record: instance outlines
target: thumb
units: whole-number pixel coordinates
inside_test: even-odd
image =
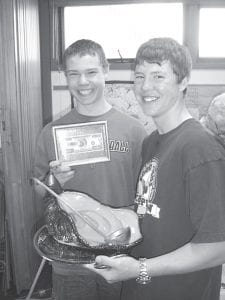
[[[107,269],[112,267],[113,265],[113,263],[112,258],[110,258],[106,256],[98,256],[97,258],[96,256],[94,267],[98,269]]]
[[[91,263],[83,265],[84,266],[89,269],[93,270],[100,269],[106,269],[110,267],[106,264],[108,264],[109,258],[106,256],[97,256],[95,259],[94,263]]]
[[[59,167],[61,164],[62,163],[58,160],[53,160],[55,161],[50,161],[49,166],[49,167],[53,169]]]
[[[101,264],[105,264],[110,262],[110,258],[107,256],[99,255],[101,256],[97,256],[95,260],[96,263]]]

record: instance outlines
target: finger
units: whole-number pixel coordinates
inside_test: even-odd
[[[110,257],[99,256],[96,260],[95,264],[94,265],[95,268],[98,269],[109,269],[113,267],[115,267],[115,265],[113,261],[112,262],[112,258],[113,260],[117,259],[121,257],[127,256],[127,254],[120,254],[118,255],[114,255]]]
[[[70,171],[68,172],[64,172],[54,173],[55,176],[60,183],[62,185],[63,185],[68,181],[74,177],[75,172],[74,171]]]
[[[97,256],[95,259],[95,263],[89,264],[87,264],[87,267],[91,269],[95,269],[96,265],[100,266],[102,265],[107,266],[108,257],[106,256]]]
[[[105,265],[99,264],[96,262],[95,263],[85,264],[84,267],[89,269],[103,276],[104,276],[105,272],[111,268]]]
[[[54,160],[56,161],[52,161],[49,163],[49,167],[52,168],[56,168],[61,165],[61,162],[58,160]]]
[[[82,266],[84,266],[84,267],[93,271],[95,271],[95,269],[94,264],[96,263],[91,263],[87,264],[83,264]]]
[[[67,171],[59,172],[63,175],[61,176],[68,177],[73,177],[75,173],[75,171],[73,170],[69,170],[71,171]]]
[[[70,171],[74,172],[75,171],[70,169],[72,168],[69,166],[67,166],[63,164],[62,164],[57,168],[61,171],[59,172],[70,172]]]
[[[56,173],[54,174],[57,179],[60,180],[64,180],[66,181],[72,178],[73,178],[75,172],[74,171],[71,171],[67,172],[62,172]]]
[[[95,267],[96,263],[92,264],[84,264],[83,266],[91,271],[92,271],[103,277],[107,282],[111,284],[117,282],[118,280],[112,278],[112,277],[109,273],[111,270],[111,268],[97,268]]]
[[[113,263],[112,258],[111,258],[107,256],[97,256],[95,260],[95,262],[94,267],[100,269],[108,269],[112,267],[113,265]]]
[[[52,168],[51,166],[51,171],[55,174],[64,173],[68,173],[74,175],[75,170],[70,170],[72,169],[68,166],[62,165],[63,164],[56,166]]]
[[[54,160],[56,161],[52,161],[49,163],[49,167],[50,167],[52,171],[59,172],[66,172],[71,170],[70,166],[65,165],[65,164],[58,160]]]

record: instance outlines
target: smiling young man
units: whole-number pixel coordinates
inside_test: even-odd
[[[223,146],[210,134],[204,129],[200,123],[192,118],[185,105],[185,95],[191,70],[191,58],[187,49],[171,38],[158,38],[150,40],[142,45],[137,52],[135,72],[135,94],[145,114],[153,118],[157,129],[143,142],[142,156],[143,164],[139,178],[135,203],[141,222],[140,222],[144,239],[142,243],[133,249],[131,256],[114,259],[103,256],[96,257],[97,264],[109,265],[108,269],[100,270],[95,270],[93,265],[86,266],[104,277],[109,282],[124,281],[122,295],[123,300],[213,300],[219,300],[221,280],[221,266],[225,261],[225,152]]]
[[[108,63],[103,50],[99,44],[93,41],[81,39],[75,42],[66,49],[64,55],[64,68],[69,90],[75,100],[75,108],[61,118],[45,126],[40,135],[38,141],[35,162],[35,177],[42,180],[48,174],[50,167],[65,190],[73,190],[84,193],[104,204],[116,207],[124,207],[132,205],[135,197],[135,190],[141,163],[141,148],[146,132],[142,125],[135,119],[118,111],[107,102],[104,96],[105,81],[109,70]],[[52,127],[56,125],[62,125],[83,123],[105,121],[107,122],[110,153],[110,161],[80,165],[71,168],[61,165],[56,159],[53,140]],[[53,298],[57,300],[118,300],[120,297],[121,283],[110,286],[104,279],[92,272],[78,265],[74,264],[58,263],[53,261]],[[39,186],[35,186],[39,193],[43,193]]]

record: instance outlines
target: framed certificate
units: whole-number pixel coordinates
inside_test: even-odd
[[[108,138],[107,121],[100,121],[98,122],[94,122],[74,124],[69,125],[57,126],[53,126],[53,133],[55,149],[56,159],[61,161],[64,164],[68,166],[80,165],[85,164],[101,162],[110,160],[110,155]]]

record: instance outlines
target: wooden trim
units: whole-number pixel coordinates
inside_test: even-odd
[[[192,57],[193,62],[193,66],[195,65],[196,59],[198,55],[198,37],[199,27],[199,23],[198,16],[199,18],[198,10],[199,6],[195,4],[193,5],[186,5],[184,8],[185,29],[184,40],[184,44],[188,47]]]
[[[52,121],[52,103],[51,98],[52,100],[51,79],[51,73],[52,49],[51,37],[50,30],[51,30],[50,23],[50,9],[48,1],[39,1],[39,13],[40,35],[41,36],[40,43],[41,67],[42,92],[42,107],[43,125],[47,124],[48,122]]]

